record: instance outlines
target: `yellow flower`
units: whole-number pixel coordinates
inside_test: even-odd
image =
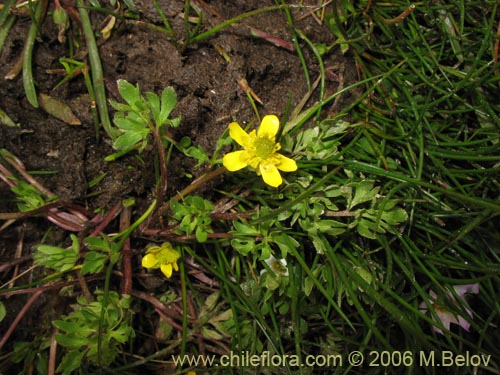
[[[276,152],[281,148],[280,144],[276,142],[275,138],[279,128],[279,119],[274,115],[267,115],[263,119],[257,132],[254,130],[249,133],[245,132],[238,123],[234,122],[229,124],[229,136],[245,149],[226,154],[223,158],[223,165],[230,171],[237,171],[245,167],[249,166],[255,169],[258,175],[261,175],[265,183],[273,187],[277,187],[283,183],[279,170],[287,172],[297,171],[297,166],[295,161]]]
[[[153,269],[160,268],[163,274],[169,279],[172,275],[173,270],[178,271],[179,269],[177,261],[180,257],[180,253],[172,247],[171,243],[164,243],[160,246],[153,246],[148,248],[145,255],[142,259],[142,266],[146,268],[151,268]]]

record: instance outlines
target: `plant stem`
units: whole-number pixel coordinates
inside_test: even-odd
[[[32,60],[33,50],[37,34],[43,18],[49,0],[42,0],[37,3],[24,48],[23,53],[23,63],[22,70],[23,84],[27,100],[33,107],[38,108],[39,106],[36,90],[33,77],[32,64]]]
[[[161,8],[158,2],[158,0],[153,0],[153,3],[157,11],[160,16],[165,27],[167,33],[171,39],[172,44],[177,48],[178,48],[178,44],[176,36],[174,31],[167,18],[165,14]]]
[[[15,0],[8,0],[4,2],[3,7],[0,11],[0,26],[4,26],[3,25],[5,21],[8,17],[10,13],[10,8],[15,4]]]
[[[16,18],[15,16],[10,16],[9,14],[9,16],[6,20],[4,25],[0,23],[0,52],[2,51],[5,40],[10,30],[13,25]]]
[[[199,188],[204,184],[214,178],[226,172],[226,167],[220,167],[215,170],[207,173],[195,180],[189,185],[172,198],[173,199],[178,201]]]
[[[157,190],[156,197],[157,201],[161,202],[166,193],[167,185],[167,176],[165,152],[163,145],[162,139],[160,133],[160,127],[155,127],[153,131],[154,138],[156,143],[158,154],[158,158],[160,173],[160,181]]]
[[[0,341],[0,351],[14,331],[17,326],[33,304],[42,294],[44,290],[36,290],[20,311],[16,316],[14,320]]]
[[[91,23],[87,10],[83,4],[83,0],[77,0],[77,5],[80,14],[82,26],[86,41],[88,50],[89,60],[92,76],[92,80],[96,102],[100,117],[101,123],[106,133],[111,139],[115,139],[115,132],[111,125],[108,110],[105,91],[103,73],[100,57],[97,45]]]
[[[182,292],[182,335],[181,352],[181,356],[185,355],[187,344],[188,322],[188,313],[187,302],[188,294],[187,296],[186,276],[185,267],[183,262],[180,262],[179,269],[180,267],[181,294]]]
[[[83,69],[82,68],[82,73],[84,77],[85,83],[87,87],[88,92],[91,103],[95,103],[96,101],[94,90],[89,73],[89,69],[87,64],[86,63]],[[91,106],[91,110],[96,134],[96,140],[99,140],[99,113],[96,108],[95,106]]]
[[[295,49],[298,57],[301,63],[303,69],[308,90],[311,90],[311,81],[308,66],[301,48],[297,36],[296,38],[298,29],[295,28],[293,24],[293,18],[291,13],[288,7],[284,9],[287,18],[287,22],[289,23]]]
[[[132,288],[132,251],[130,247],[130,237],[125,241],[121,251],[122,255],[122,269],[123,275],[121,281],[121,295],[130,295]],[[120,231],[124,231],[126,229],[130,226],[131,212],[130,207],[124,207],[121,213],[120,220]]]
[[[208,37],[212,36],[212,35],[226,27],[250,17],[260,14],[268,12],[276,11],[286,9],[290,7],[287,3],[282,5],[272,6],[258,9],[242,14],[238,16],[225,21],[218,25],[203,33],[197,35],[192,38],[190,38],[189,42],[190,44],[198,42]]]

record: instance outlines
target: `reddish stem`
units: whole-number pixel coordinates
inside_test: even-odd
[[[5,297],[13,295],[26,294],[39,291],[43,292],[44,291],[53,289],[57,290],[67,286],[78,284],[80,282],[77,280],[70,281],[66,281],[52,284],[48,283],[37,287],[18,289],[13,290],[4,292],[0,292],[0,295]],[[88,281],[94,281],[92,280],[102,279],[102,275],[96,275],[88,277]]]
[[[171,309],[167,309],[165,305],[155,297],[146,293],[140,291],[134,290],[132,290],[130,294],[145,301],[149,303],[154,306],[156,310],[157,309],[161,311],[166,315],[173,319],[181,319],[181,317],[173,312]]]
[[[103,231],[112,220],[117,216],[120,211],[122,207],[122,203],[120,202],[119,202],[110,210],[102,220],[98,226],[92,231],[91,236],[96,236]]]
[[[56,370],[57,352],[57,342],[54,336],[58,333],[58,329],[56,328],[51,336],[50,341],[50,347],[48,365],[48,372],[47,370],[48,375],[54,375]]]
[[[13,260],[0,265],[0,272],[3,272],[10,268],[26,261],[32,258],[31,254],[27,255],[20,257]]]
[[[174,328],[179,331],[182,331],[183,329],[182,325],[181,325],[177,323],[165,314],[163,310],[161,310],[158,308],[155,309],[155,310],[158,314],[162,320],[163,320],[168,324]]]
[[[10,326],[7,331],[2,338],[0,342],[0,351],[14,331],[22,319],[26,314],[35,301],[43,294],[43,290],[37,290],[30,298],[23,307]]]
[[[5,154],[3,156],[6,161],[13,167],[14,167],[21,176],[39,191],[46,196],[50,198],[57,197],[51,191],[47,189],[42,185],[26,171],[24,164],[15,156],[11,154],[9,155]]]

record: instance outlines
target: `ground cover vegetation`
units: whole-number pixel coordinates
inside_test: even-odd
[[[432,366],[447,355],[446,373],[500,374],[500,254],[499,213],[500,13],[498,1],[286,1],[34,0],[24,2],[9,0],[0,3],[0,72],[2,76],[0,114],[0,374],[216,373],[227,374],[442,373],[443,368]],[[466,364],[453,359],[469,357]]]

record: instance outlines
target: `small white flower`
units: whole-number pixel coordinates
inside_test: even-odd
[[[461,315],[456,315],[445,308],[437,295],[434,291],[430,290],[429,294],[431,298],[428,302],[436,313],[437,317],[445,328],[449,331],[451,323],[457,324],[467,331],[469,331],[470,325],[468,321]],[[479,284],[474,284],[458,285],[453,287],[457,295],[462,299],[465,297],[465,294],[479,294]],[[424,301],[419,305],[419,309],[424,312],[428,310],[427,303]],[[443,331],[438,326],[434,325],[432,329],[436,332],[444,335]],[[449,295],[450,300],[457,304],[459,303],[451,293]],[[472,320],[473,317],[472,312],[466,308],[465,310]]]
[[[276,259],[273,255],[269,255],[271,256],[265,260],[266,263],[269,267],[274,273],[276,275],[282,277],[288,277],[289,275],[287,264],[286,260],[282,258],[283,259]],[[263,269],[262,271],[261,269],[261,275],[267,271],[267,269]]]

